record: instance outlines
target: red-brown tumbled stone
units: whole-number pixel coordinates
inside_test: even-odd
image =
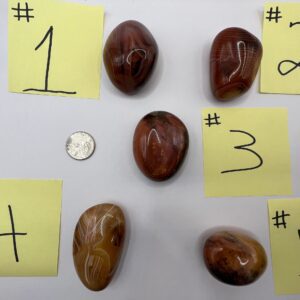
[[[125,21],[116,27],[109,36],[106,42],[104,50],[104,62],[108,76],[112,82],[118,89],[127,94],[134,94],[147,82],[151,75],[156,64],[158,53],[158,47],[155,40],[149,30],[142,24],[136,21]]]
[[[135,160],[138,166],[143,173],[152,180],[161,181],[166,180],[176,173],[183,162],[187,152],[189,144],[189,137],[187,129],[181,120],[169,112],[157,111],[148,114],[140,121],[135,130],[133,142],[133,149]]]
[[[203,254],[205,263],[210,273],[219,280],[225,283],[238,286],[250,284],[259,278],[265,270],[267,263],[266,253],[263,247],[256,240],[245,234],[237,231],[222,231],[212,234],[206,241],[204,247]]]
[[[110,282],[118,266],[122,252],[125,236],[125,218],[123,212],[118,206],[106,203],[94,206],[85,211],[81,216],[78,222],[74,233],[73,246],[73,254],[74,264],[78,275],[83,284],[89,289],[95,291],[103,290]]]
[[[220,32],[215,38],[211,49],[210,60],[210,72],[212,92],[217,99],[223,101],[229,100],[244,94],[251,86],[255,78],[259,68],[262,56],[262,46],[260,41],[253,35],[247,31],[241,28],[236,28],[228,28]]]

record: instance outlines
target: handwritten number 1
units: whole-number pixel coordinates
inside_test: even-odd
[[[251,153],[256,156],[259,160],[259,162],[256,166],[252,167],[236,169],[228,170],[220,172],[223,174],[227,173],[238,172],[254,170],[260,168],[263,164],[263,160],[261,156],[256,152],[254,150],[247,148],[253,146],[256,142],[256,138],[248,132],[239,130],[230,130],[231,133],[238,133],[243,134],[249,136],[252,140],[252,142],[248,144],[236,146],[235,145],[234,149],[247,151]]]
[[[51,58],[52,47],[53,37],[53,27],[51,26],[42,40],[35,49],[36,52],[44,43],[45,43],[49,36],[49,42],[48,53],[46,70],[45,83],[45,91],[48,91],[48,86],[49,74]]]
[[[40,43],[36,46],[35,51],[39,50],[48,39],[49,39],[48,53],[47,58],[46,68],[45,79],[45,84],[44,89],[39,89],[31,88],[23,90],[23,92],[33,91],[45,93],[51,93],[70,94],[76,94],[76,92],[72,92],[56,90],[49,90],[49,76],[51,60],[52,49],[53,41],[53,30],[54,32],[53,26],[50,26],[49,30],[48,30]]]

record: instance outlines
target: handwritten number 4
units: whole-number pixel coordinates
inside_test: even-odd
[[[221,173],[223,174],[236,172],[249,171],[254,170],[260,168],[263,164],[263,160],[261,156],[256,152],[248,147],[254,146],[256,142],[256,138],[248,132],[239,130],[230,130],[231,133],[238,133],[243,134],[248,136],[252,139],[251,143],[243,145],[235,146],[234,149],[239,150],[247,151],[251,153],[257,157],[259,161],[259,162],[256,166],[252,167],[235,169],[223,171]]]

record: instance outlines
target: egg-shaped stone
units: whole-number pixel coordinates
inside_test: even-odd
[[[261,244],[247,234],[237,231],[219,231],[221,232],[216,232],[207,238],[204,245],[203,254],[205,263],[209,271],[215,278],[224,283],[239,286],[250,284],[257,280],[265,271],[267,264],[267,259],[265,251]]]
[[[112,82],[118,89],[127,94],[134,94],[148,81],[155,67],[159,50],[156,42],[150,31],[142,24],[136,21],[131,20],[123,22],[112,31],[107,40],[104,49],[104,62],[108,76]]]
[[[262,46],[260,41],[251,33],[241,28],[232,27],[221,31],[216,37],[213,42],[210,55],[210,75],[212,92],[217,99],[221,101],[226,101],[237,97],[243,94],[249,90],[257,74],[261,62],[262,54]]]
[[[188,130],[182,121],[174,115],[170,113],[162,111],[156,111],[150,113],[143,117],[136,127],[133,140],[133,151],[135,160],[140,170],[149,178],[156,181],[161,181],[166,180],[175,174],[182,164],[188,151],[189,139]]]
[[[125,237],[125,218],[123,212],[118,206],[111,204],[100,204],[90,208],[83,213],[80,218],[75,229],[73,243],[73,257],[75,268],[80,279],[87,288],[94,291],[99,291],[104,289],[110,282],[118,266],[122,251]]]

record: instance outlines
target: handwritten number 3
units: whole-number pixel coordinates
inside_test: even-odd
[[[238,172],[254,170],[260,168],[263,164],[263,160],[261,156],[256,152],[254,150],[247,148],[252,146],[256,143],[256,139],[254,136],[247,132],[239,130],[230,130],[231,133],[240,133],[249,136],[252,140],[252,142],[248,144],[236,146],[235,145],[234,149],[247,151],[251,153],[256,156],[259,160],[259,162],[256,166],[247,168],[235,169],[223,171],[220,173],[224,174],[227,173]]]

